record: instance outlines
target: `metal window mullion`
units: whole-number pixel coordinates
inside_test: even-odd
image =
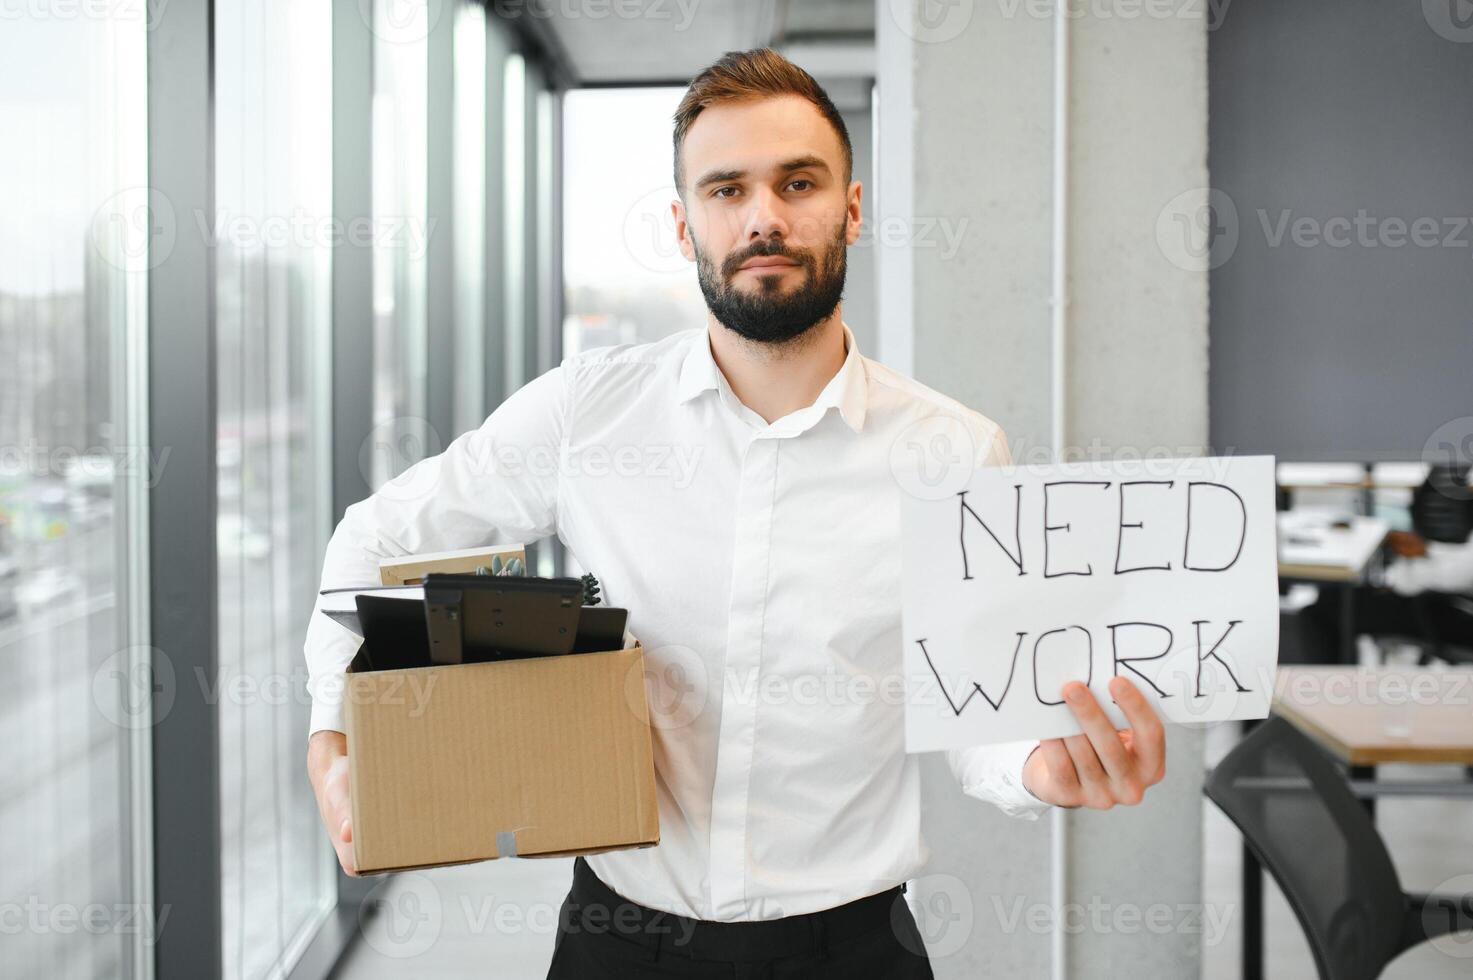
[[[345,234],[333,249],[331,279],[331,385],[332,523],[335,528],[349,506],[370,493],[368,461],[361,455],[373,428],[373,364],[374,334],[372,234]],[[370,14],[358,0],[333,0],[332,49],[332,211],[336,229],[373,229],[372,188],[373,161],[372,156],[373,40]],[[372,879],[347,877],[338,870],[338,908],[354,915],[372,889]],[[311,949],[294,975],[306,976],[305,965],[334,963],[348,937],[339,930],[322,930],[318,938],[332,949]]]
[[[159,922],[167,909],[167,922],[154,947],[156,976],[162,980],[198,980],[222,975],[221,848],[218,711],[213,699],[218,673],[216,513],[216,338],[214,253],[205,231],[214,213],[213,42],[214,3],[161,5],[148,36],[148,182],[156,200],[166,203],[171,214],[153,213],[148,290],[147,400],[150,447],[169,454],[149,493],[149,640],[154,649],[153,722],[154,907]],[[173,240],[159,232],[167,224]]]
[[[425,401],[428,425],[435,438],[426,446],[426,454],[449,443],[454,436],[455,355],[453,194],[454,52],[454,11],[450,3],[432,25],[427,39],[426,216],[426,319],[427,369]]]
[[[541,285],[541,277],[544,266],[540,249],[541,223],[540,193],[545,177],[538,169],[540,153],[539,139],[540,125],[539,98],[544,86],[542,70],[532,57],[527,56],[524,93],[524,167],[525,179],[523,203],[524,228],[521,238],[526,258],[525,280],[521,285],[525,297],[522,322],[513,326],[522,334],[521,350],[522,354],[521,379],[524,384],[537,376],[541,369],[540,323],[546,304]]]
[[[331,361],[332,419],[332,524],[337,525],[347,507],[369,494],[367,466],[360,462],[360,451],[369,437],[373,422],[373,235],[345,234],[332,251],[332,350]],[[332,53],[332,189],[334,227],[346,229],[372,228],[372,159],[373,35],[358,0],[333,0]]]
[[[546,309],[542,326],[543,371],[561,363],[563,352],[563,322],[565,311],[565,286],[563,268],[563,209],[564,187],[563,146],[563,91],[554,84],[544,92],[549,110],[544,120],[547,130],[542,141],[544,148],[543,164],[545,184],[543,194],[545,245],[542,253],[547,265],[544,276]],[[549,539],[554,575],[567,574],[567,555],[562,540],[555,535]]]
[[[489,415],[508,393],[505,385],[506,319],[506,248],[504,199],[506,175],[505,162],[505,66],[512,49],[512,34],[492,9],[488,11],[486,27],[486,124],[484,161],[485,171],[484,213],[485,217],[484,281],[485,328],[483,378],[483,415]]]

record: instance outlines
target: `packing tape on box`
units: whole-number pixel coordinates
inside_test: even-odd
[[[517,849],[515,831],[501,831],[496,834],[497,857],[517,857]]]

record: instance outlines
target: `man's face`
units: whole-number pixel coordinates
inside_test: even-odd
[[[844,290],[847,246],[857,240],[860,224],[860,184],[843,184],[843,153],[839,137],[815,106],[795,95],[707,107],[688,130],[683,150],[684,202],[672,202],[681,253],[697,263],[698,280],[709,308],[720,324],[753,341],[777,343],[799,336],[835,312]]]

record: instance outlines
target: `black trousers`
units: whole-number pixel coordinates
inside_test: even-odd
[[[903,895],[903,885],[824,911],[753,922],[711,922],[654,910],[618,895],[596,876],[581,856],[575,860],[572,887],[560,910],[556,943],[547,980],[623,980],[637,978],[698,978],[712,980],[934,980],[924,942]]]

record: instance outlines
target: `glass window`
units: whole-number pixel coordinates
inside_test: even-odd
[[[329,359],[331,331],[331,6],[287,0],[218,0],[215,7],[216,163],[218,560],[223,977],[241,980],[280,975],[289,969],[336,898],[333,860],[303,768],[310,714],[301,651],[330,524]]]
[[[559,95],[547,87],[544,77],[539,72],[534,104],[535,148],[534,225],[531,231],[534,237],[536,261],[536,300],[532,326],[535,338],[529,370],[532,375],[538,375],[554,366],[560,359],[560,325],[553,321],[561,304],[555,294],[562,285],[554,281],[557,271],[555,254],[560,230],[553,227],[556,210],[557,135],[554,130],[559,112]]]
[[[556,156],[553,128],[560,96],[551,89],[543,67],[520,54],[509,54],[503,67],[503,113],[501,131],[503,154],[503,217],[502,238],[505,294],[502,299],[504,322],[505,393],[513,392],[553,366],[561,359],[552,317],[557,307],[554,300],[556,266],[553,261],[556,238],[553,231]],[[559,559],[555,540],[528,543],[528,565],[540,575],[555,575]]]
[[[373,223],[374,368],[373,389],[374,427],[369,479],[372,487],[378,488],[415,461],[442,449],[445,433],[429,433],[427,410],[427,253],[428,229],[427,58],[430,17],[442,14],[440,5],[408,4],[395,0],[374,0],[373,7],[372,193]]]
[[[505,328],[505,392],[510,395],[531,379],[525,376],[525,353],[529,340],[528,311],[528,192],[527,155],[530,115],[527,109],[527,66],[523,55],[511,54],[504,64],[502,128],[503,146],[503,251],[505,263],[503,310]]]
[[[146,193],[146,19],[113,6],[95,15],[7,17],[0,33],[0,264],[0,520],[0,663],[6,691],[0,726],[0,973],[20,977],[135,977],[145,968],[155,931],[148,898],[150,667],[146,638],[144,486],[157,460],[146,448],[141,407],[148,232],[157,227],[164,242],[176,216]]]
[[[484,6],[466,2],[457,8],[454,29],[454,103],[453,150],[454,252],[455,387],[454,422],[456,434],[480,426],[488,413],[485,386],[486,329],[485,302],[485,262],[487,25]]]
[[[676,88],[572,90],[564,98],[564,166],[563,255],[565,286],[563,355],[602,345],[651,342],[680,330],[705,326],[706,309],[693,264],[684,258],[677,245],[670,203],[676,199],[672,169],[671,121],[684,90]],[[607,153],[608,146],[619,146],[619,154]]]

